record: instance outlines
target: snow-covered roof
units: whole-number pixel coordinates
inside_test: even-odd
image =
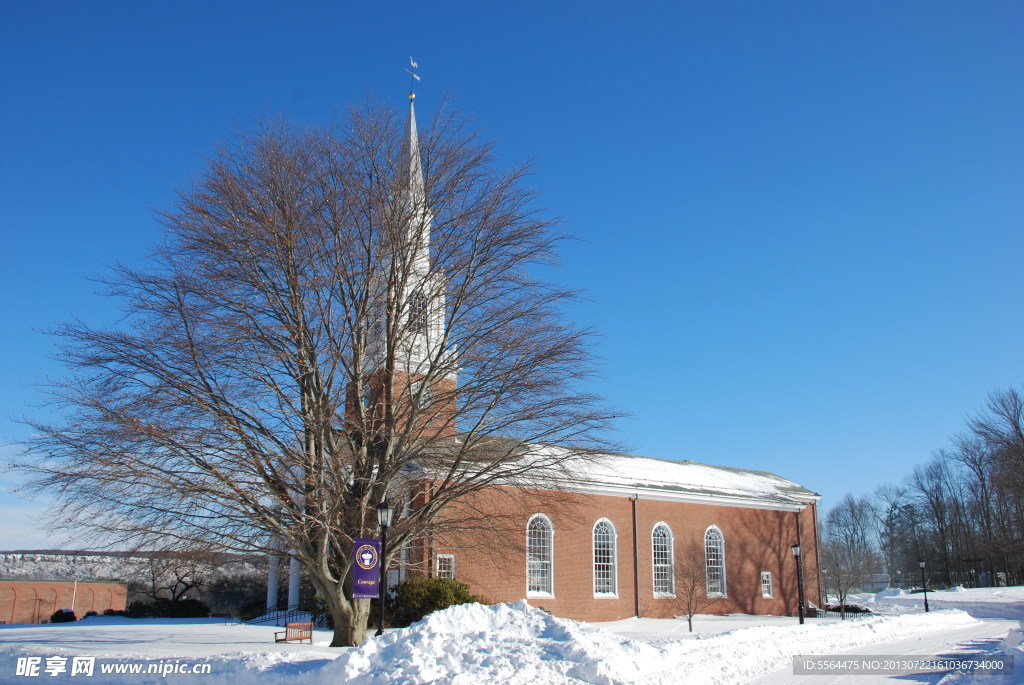
[[[508,459],[509,472],[517,475],[499,479],[504,484],[519,487],[566,490],[584,493],[719,505],[776,509],[796,511],[821,498],[818,494],[796,483],[766,471],[703,464],[688,460],[674,460],[589,450],[571,450],[564,447],[531,443],[503,438],[489,438],[468,453],[459,454],[464,468],[471,471],[474,460],[485,463],[491,459]]]
[[[770,472],[713,465],[624,454],[593,454],[569,465],[570,476],[567,484],[571,489],[598,494],[617,494],[636,495],[648,499],[676,500],[712,504],[797,509],[820,498],[815,492]]]

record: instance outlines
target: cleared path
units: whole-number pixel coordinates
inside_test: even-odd
[[[853,655],[954,656],[994,651],[1010,629],[1020,627],[1021,621],[1005,619],[983,619],[982,624],[961,629],[844,651],[842,655]],[[937,683],[947,674],[943,673],[913,673],[899,676],[863,675],[794,675],[790,666],[752,681],[750,685],[784,685],[788,684],[811,685],[875,685],[879,683]],[[1016,676],[1024,683],[1024,672]]]

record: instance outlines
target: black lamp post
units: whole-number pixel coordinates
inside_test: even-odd
[[[804,604],[805,606],[804,588],[802,564],[801,552],[801,548],[800,544],[793,544],[791,549],[795,559],[797,567],[798,589],[798,596],[799,602],[798,607],[799,623],[804,624],[805,619]]]
[[[924,608],[925,612],[929,612],[929,608],[927,595],[927,591],[925,571],[926,562],[923,559],[918,562],[921,570],[922,586],[924,594]]]
[[[378,629],[375,636],[379,636],[383,634],[384,618],[384,608],[386,592],[387,588],[386,583],[386,542],[387,530],[392,521],[393,511],[390,505],[384,499],[376,508],[378,521],[381,531],[381,549],[379,562],[380,570],[379,595],[379,606]]]

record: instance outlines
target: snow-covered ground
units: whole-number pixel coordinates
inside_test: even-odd
[[[524,603],[490,606],[466,605],[439,612],[404,630],[394,630],[355,649],[330,649],[328,631],[316,631],[313,645],[274,644],[272,626],[228,625],[214,620],[93,618],[75,623],[38,626],[0,626],[0,683],[64,682],[324,685],[338,683],[445,683],[477,685],[481,683],[729,683],[757,682],[766,685],[795,682],[810,685],[825,682],[873,683],[884,676],[793,676],[792,657],[799,654],[908,655],[1003,653],[1016,656],[1020,673],[1013,676],[975,676],[982,684],[1024,683],[1024,650],[1014,645],[1024,613],[1024,587],[928,594],[932,613],[923,613],[921,595],[859,596],[877,615],[844,621],[814,619],[801,626],[791,617],[697,616],[694,635],[687,632],[685,620],[630,619],[605,624],[588,624],[555,618]],[[962,682],[964,677],[925,673],[893,678],[905,682]],[[156,673],[103,673],[112,668],[128,668],[155,669]],[[92,666],[93,676],[70,673]],[[17,675],[34,667],[39,675]]]

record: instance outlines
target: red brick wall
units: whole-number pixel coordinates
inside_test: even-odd
[[[45,623],[57,609],[71,608],[73,596],[75,613],[80,619],[90,610],[102,614],[105,609],[124,610],[126,606],[127,589],[125,585],[114,583],[78,582],[76,592],[74,582],[58,581],[0,581],[0,623]]]
[[[422,437],[432,440],[453,440],[456,435],[456,410],[457,388],[455,380],[450,378],[442,378],[434,381],[430,388],[433,397],[429,405],[420,409],[419,420],[423,429]],[[394,397],[396,420],[400,425],[406,419],[409,406],[408,388],[418,380],[401,371],[395,371],[392,385]],[[366,415],[375,423],[383,420],[383,412],[384,378],[381,374],[368,380],[372,406]],[[354,388],[350,388],[347,394],[347,418],[351,425],[349,431],[360,429],[357,419],[362,398],[356,396]]]
[[[820,558],[818,509],[816,503],[812,503],[800,513],[800,520],[802,552],[804,559],[805,602],[819,606],[824,606],[824,599],[821,592],[820,575]]]
[[[495,531],[476,530],[434,535],[432,554],[450,553],[456,555],[456,576],[488,599],[506,602],[526,598],[526,527],[531,515],[544,512],[551,520],[554,528],[554,598],[528,597],[529,602],[560,616],[581,620],[614,620],[635,616],[638,584],[640,616],[668,618],[682,614],[680,592],[675,599],[653,597],[653,526],[664,521],[672,530],[677,571],[682,565],[682,558],[693,556],[703,568],[704,536],[708,526],[717,526],[724,536],[727,596],[716,600],[701,613],[742,613],[792,615],[797,613],[796,565],[790,546],[797,542],[798,515],[805,568],[806,601],[818,604],[816,517],[813,504],[801,512],[661,501],[641,498],[636,501],[638,578],[635,585],[632,502],[628,497],[550,493],[539,501],[525,502],[495,488],[475,494],[467,503],[467,510],[503,512]],[[594,597],[592,529],[600,518],[608,518],[615,527],[617,542],[617,597]],[[772,572],[774,590],[772,598],[762,598],[761,571]],[[446,515],[458,522],[458,507]]]

